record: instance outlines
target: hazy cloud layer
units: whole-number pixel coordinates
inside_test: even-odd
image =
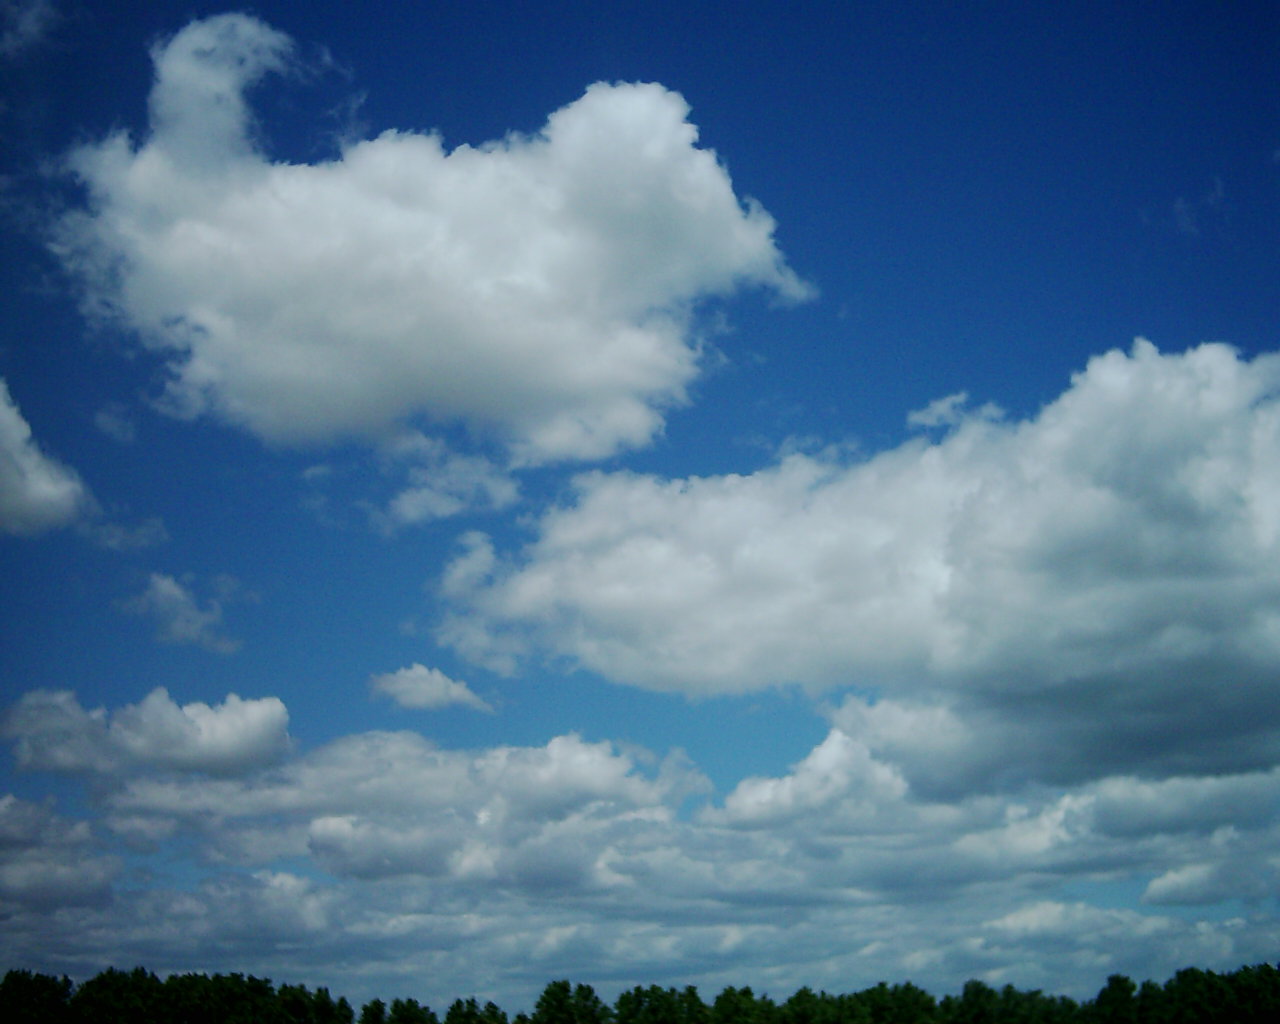
[[[21,535],[32,535],[71,524],[92,505],[89,493],[76,473],[43,453],[33,437],[31,429],[11,397],[5,380],[0,377],[0,532]]]
[[[711,989],[750,978],[775,991],[807,984],[841,990],[861,979],[909,977],[939,988],[973,976],[1037,987],[1087,989],[1109,971],[1265,960],[1279,935],[1264,906],[1280,879],[1275,850],[1280,777],[1274,769],[1201,778],[1109,775],[1065,790],[1029,785],[1004,797],[975,795],[941,800],[915,793],[891,760],[839,726],[784,775],[745,779],[722,799],[708,799],[706,778],[678,752],[663,759],[566,734],[540,746],[447,751],[410,732],[353,734],[303,754],[285,752],[285,709],[272,699],[177,707],[161,691],[116,713],[82,711],[72,694],[28,693],[9,718],[8,733],[25,768],[88,772],[96,829],[10,797],[0,803],[0,896],[14,924],[5,943],[37,942],[62,964],[91,964],[104,954],[95,935],[159,969],[254,967],[305,976],[311,962],[340,991],[413,991],[436,1002],[475,990],[523,1006],[548,978],[569,973],[606,987],[624,987],[653,965]],[[181,839],[190,844],[197,886],[111,887],[119,850]],[[1108,910],[1080,897],[1145,885],[1143,910]],[[64,897],[52,899],[57,882],[23,874],[42,857],[63,868]],[[218,961],[217,948],[235,948],[236,965]]]
[[[714,152],[698,148],[684,99],[658,85],[593,85],[580,99],[552,114],[542,132],[447,150],[438,135],[392,131],[350,146],[332,161],[308,165],[270,162],[256,147],[244,90],[265,75],[286,71],[292,58],[291,40],[247,15],[225,15],[194,23],[157,48],[148,134],[138,142],[121,133],[77,150],[69,164],[89,193],[88,208],[63,220],[56,248],[84,283],[86,305],[127,325],[170,362],[167,402],[175,413],[211,412],[273,441],[301,442],[380,432],[415,413],[437,421],[462,421],[507,444],[518,461],[593,458],[648,442],[698,371],[698,339],[691,331],[691,303],[753,283],[795,299],[807,294],[772,242],[774,222],[757,204],[740,201]],[[423,516],[409,499],[399,513],[409,519]]]

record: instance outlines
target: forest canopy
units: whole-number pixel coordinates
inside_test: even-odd
[[[938,998],[909,982],[879,985],[843,995],[802,988],[780,1003],[747,987],[728,987],[708,1003],[694,987],[637,986],[620,994],[611,1006],[588,985],[558,979],[547,984],[532,1010],[510,1016],[494,1003],[459,997],[440,1015],[414,998],[370,999],[357,1013],[345,997],[334,998],[326,987],[309,988],[240,974],[175,974],[163,979],[141,966],[128,971],[111,968],[76,986],[69,978],[10,969],[0,983],[0,1018],[12,1024],[294,1024],[1076,1024],[1271,1024],[1280,1019],[1280,968],[1264,963],[1221,974],[1194,968],[1183,969],[1163,984],[1148,980],[1139,985],[1124,975],[1112,975],[1094,998],[1086,1001],[970,980],[959,993]]]

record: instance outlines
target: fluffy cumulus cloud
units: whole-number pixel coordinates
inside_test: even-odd
[[[0,377],[0,532],[19,535],[33,535],[75,522],[92,503],[88,491],[76,473],[43,453],[34,438],[30,426],[13,400],[4,379]]]
[[[573,502],[546,512],[526,549],[505,555],[477,534],[444,575],[443,590],[458,609],[441,627],[441,637],[480,662],[508,671],[531,651],[564,656],[615,681],[698,696],[797,683],[816,691],[852,685],[889,703],[852,700],[841,723],[914,767],[916,783],[945,787],[935,754],[946,749],[952,784],[1033,772],[1050,783],[1141,763],[1147,771],[1244,770],[1270,764],[1280,716],[1271,681],[1280,662],[1280,468],[1272,455],[1280,444],[1280,358],[1267,355],[1248,362],[1221,344],[1168,355],[1143,341],[1093,359],[1059,398],[1025,421],[1005,421],[988,409],[958,417],[954,402],[938,407],[956,422],[938,439],[919,438],[861,461],[795,454],[754,474],[672,480],[620,472],[581,476]]]
[[[231,775],[277,761],[289,748],[288,713],[277,698],[243,699],[233,693],[215,707],[198,701],[178,706],[164,688],[157,688],[138,704],[128,705],[109,715],[104,709],[85,710],[71,691],[32,691],[21,698],[7,713],[3,731],[14,741],[17,764],[24,769],[112,775],[134,771],[166,770]]]
[[[86,305],[127,325],[169,362],[168,407],[188,415],[206,410],[275,442],[301,442],[378,433],[409,417],[462,422],[508,446],[516,461],[594,458],[649,441],[699,369],[699,344],[690,315],[697,300],[753,283],[797,299],[808,290],[787,268],[773,240],[774,222],[759,205],[739,199],[717,155],[700,147],[683,98],[655,84],[598,84],[550,117],[540,132],[447,149],[438,135],[395,130],[349,146],[334,160],[313,164],[274,163],[255,147],[245,90],[261,77],[289,69],[291,40],[250,16],[225,15],[192,24],[156,49],[149,132],[138,142],[121,133],[77,150],[69,164],[88,192],[87,207],[61,223],[57,250],[84,282]],[[434,513],[419,499],[408,498],[399,513],[411,519]]]
[[[491,713],[493,708],[469,688],[464,682],[453,680],[439,670],[416,663],[405,668],[373,677],[369,683],[374,692],[389,697],[402,707],[420,709],[438,709],[454,705],[459,705]]]

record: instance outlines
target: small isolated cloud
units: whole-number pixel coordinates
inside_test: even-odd
[[[405,486],[374,517],[376,523],[389,531],[456,515],[468,511],[505,508],[518,500],[519,489],[515,480],[487,459],[477,456],[463,456],[452,453],[442,441],[414,432],[399,437],[387,447],[388,461],[395,470],[402,470],[406,477]]]
[[[597,84],[551,116],[541,131],[447,150],[439,135],[397,130],[348,146],[336,159],[314,164],[274,163],[255,147],[245,89],[291,63],[292,40],[252,17],[231,13],[193,23],[153,51],[156,73],[148,133],[138,142],[121,133],[78,149],[68,163],[89,194],[86,207],[61,222],[55,248],[84,285],[86,305],[127,325],[170,363],[169,410],[188,416],[209,412],[275,442],[317,442],[345,435],[377,436],[411,417],[460,422],[503,445],[517,463],[597,458],[650,442],[699,370],[700,345],[692,313],[698,300],[752,285],[798,300],[810,291],[787,267],[773,240],[774,221],[757,203],[739,198],[715,153],[699,146],[682,97],[656,84]],[[427,489],[405,498],[397,514],[409,519],[437,514],[441,496]]]
[[[969,397],[967,392],[958,392],[930,402],[925,408],[909,413],[907,419],[908,425],[928,428],[942,426],[953,426],[960,422],[964,414],[964,407],[968,404]]]
[[[109,715],[102,709],[86,711],[71,692],[38,690],[25,694],[8,713],[3,734],[14,742],[17,764],[26,769],[111,775],[155,768],[232,776],[274,763],[289,750],[288,712],[277,697],[246,700],[232,694],[215,707],[197,701],[178,706],[164,688],[157,688],[138,704],[128,705]]]
[[[195,645],[216,653],[229,654],[239,649],[240,642],[221,633],[223,618],[222,600],[213,596],[202,605],[188,586],[174,577],[160,573],[152,573],[144,592],[123,604],[127,611],[152,618],[158,626],[160,639],[166,643]],[[219,586],[223,592],[233,592],[234,584]]]
[[[1173,204],[1173,220],[1176,231],[1180,234],[1192,238],[1199,238],[1203,235],[1209,235],[1211,240],[1221,239],[1230,229],[1231,207],[1227,200],[1225,185],[1221,178],[1215,178],[1210,188],[1199,199],[1189,199],[1180,195]]]
[[[126,406],[113,402],[105,406],[95,414],[94,423],[98,430],[107,436],[123,444],[128,444],[136,441],[137,427]]]
[[[492,706],[470,690],[465,683],[453,680],[438,670],[416,663],[395,672],[374,676],[369,683],[373,691],[389,697],[402,707],[433,710],[458,705],[489,713],[493,711]]]
[[[1181,234],[1194,237],[1200,234],[1195,207],[1183,197],[1179,197],[1175,202],[1173,207],[1174,221],[1177,231]]]
[[[133,524],[128,524],[99,519],[84,522],[81,527],[81,532],[100,547],[115,551],[130,551],[159,545],[168,541],[169,535],[163,521],[155,516]]]
[[[93,499],[75,471],[44,455],[35,441],[29,425],[12,399],[5,380],[0,377],[0,532],[29,536],[72,524],[91,508]]]
[[[1003,414],[999,407],[991,403],[987,403],[975,412],[968,409],[969,394],[962,391],[934,400],[922,409],[913,411],[907,415],[907,422],[909,426],[921,428],[948,428],[958,426],[967,419],[975,416],[993,420],[1001,418]]]

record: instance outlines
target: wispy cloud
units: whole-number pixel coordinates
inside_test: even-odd
[[[144,592],[124,603],[126,611],[152,618],[157,624],[160,639],[167,643],[195,645],[219,654],[231,654],[240,648],[240,642],[223,634],[223,598],[219,596],[210,597],[202,604],[187,583],[167,574],[152,573]],[[234,582],[225,580],[217,585],[224,596],[237,590]]]
[[[60,17],[54,0],[0,0],[0,59],[14,59],[24,55],[40,45],[57,23]]]

